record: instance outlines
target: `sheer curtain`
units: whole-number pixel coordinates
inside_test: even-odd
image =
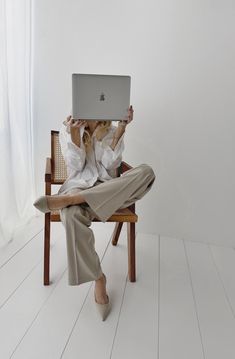
[[[34,197],[33,146],[31,107],[31,13],[31,0],[0,0],[0,246],[4,246],[10,241],[14,239],[14,234],[20,227],[24,226],[35,214],[35,210],[32,204]]]

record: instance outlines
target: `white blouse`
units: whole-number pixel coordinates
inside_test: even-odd
[[[59,140],[63,157],[65,161],[67,170],[67,178],[59,190],[57,194],[66,194],[70,189],[80,188],[85,189],[93,186],[97,180],[103,181],[103,182],[116,177],[116,168],[120,166],[122,159],[122,154],[124,150],[124,131],[113,151],[110,146],[112,142],[114,133],[117,127],[112,124],[111,125],[108,132],[101,141],[98,141],[95,136],[95,130],[91,137],[93,150],[86,154],[85,147],[82,138],[84,132],[85,124],[80,127],[80,147],[72,142],[70,133],[67,132],[67,127],[63,124],[59,133]]]

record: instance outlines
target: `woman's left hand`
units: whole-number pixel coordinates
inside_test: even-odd
[[[133,113],[134,111],[132,105],[131,105],[128,110],[128,113],[123,120],[119,121],[118,126],[121,125],[121,126],[125,126],[130,123],[133,119]]]

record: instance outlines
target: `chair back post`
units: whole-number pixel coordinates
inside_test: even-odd
[[[51,162],[52,178],[53,183],[54,182],[55,164],[55,134],[56,136],[58,132],[59,134],[59,131],[51,130]]]
[[[59,131],[53,130],[51,130],[51,157],[52,177],[52,183],[55,184],[63,184],[67,177],[67,171],[65,162],[62,154],[60,145],[59,140]]]

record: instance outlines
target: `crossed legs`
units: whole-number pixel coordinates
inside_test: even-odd
[[[57,209],[61,209],[68,206],[72,205],[79,204],[86,202],[84,197],[83,197],[81,193],[75,194],[74,193],[70,194],[58,195],[47,196],[47,204],[49,209],[53,210]]]
[[[107,219],[111,212],[114,213],[116,209],[128,206],[143,197],[150,189],[155,179],[155,174],[150,165],[142,164],[127,171],[120,177],[114,178],[103,183],[99,184],[87,189],[76,191],[76,190],[72,193],[48,196],[47,197],[47,204],[50,209],[61,209],[68,206],[86,203],[95,211],[103,222]]]

